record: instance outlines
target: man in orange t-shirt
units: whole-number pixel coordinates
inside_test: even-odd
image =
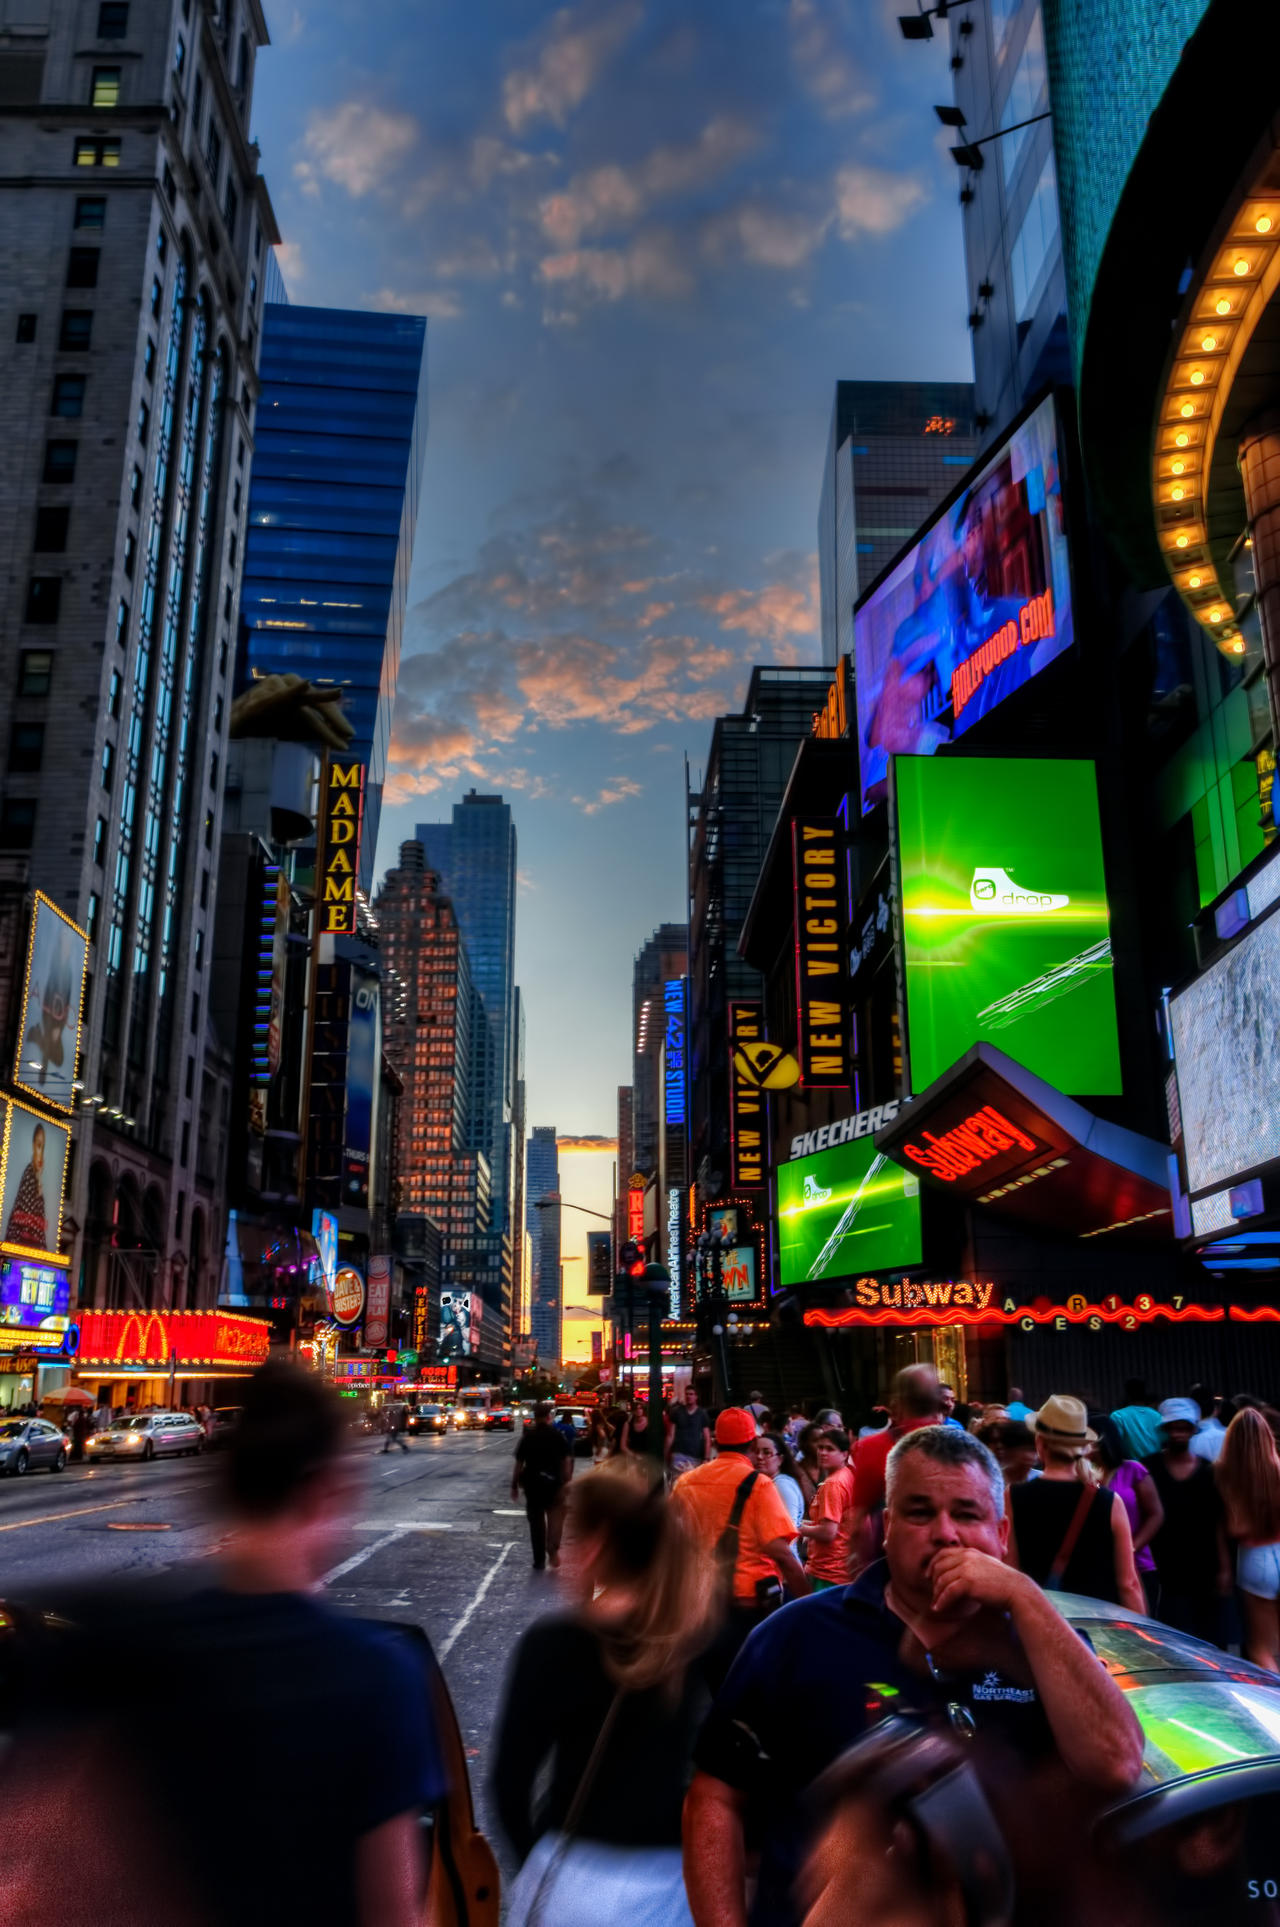
[[[829,1430],[817,1443],[817,1458],[824,1477],[805,1520],[800,1524],[799,1532],[808,1542],[807,1571],[815,1591],[850,1583],[849,1562],[851,1528],[854,1517],[854,1472],[848,1461],[849,1441],[844,1431]]]
[[[778,1581],[794,1597],[810,1592],[808,1579],[792,1549],[795,1526],[771,1479],[756,1472],[748,1455],[758,1435],[754,1416],[743,1408],[727,1408],[717,1418],[714,1434],[718,1457],[683,1474],[672,1488],[669,1503],[683,1516],[695,1540],[717,1559],[726,1558],[720,1544],[729,1526],[740,1486],[749,1478],[754,1479],[738,1521],[737,1546],[729,1579],[730,1605],[724,1630],[709,1664],[710,1674],[722,1677],[752,1628],[780,1603]]]

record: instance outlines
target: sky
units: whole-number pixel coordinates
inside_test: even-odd
[[[698,782],[715,716],[740,707],[751,664],[819,661],[815,519],[836,379],[969,379],[957,172],[931,105],[951,98],[945,42],[903,43],[895,19],[908,0],[598,0],[556,8],[524,0],[279,0],[267,9],[273,44],[259,59],[252,121],[282,235],[281,262],[293,301],[427,314],[430,423],[379,855],[380,871],[420,820],[444,819],[467,787],[501,791],[515,810],[520,852],[516,966],[527,1008],[529,1122],[581,1134],[616,1132],[616,1086],[630,1080],[632,959],[657,923],[685,919],[685,758]],[[574,1160],[598,1199],[608,1158]]]

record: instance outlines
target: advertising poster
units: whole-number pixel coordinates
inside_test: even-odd
[[[477,1294],[463,1291],[442,1291],[440,1303],[440,1331],[437,1355],[441,1362],[455,1361],[460,1358],[473,1356],[478,1347],[479,1307],[481,1302]]]
[[[922,1255],[919,1181],[876,1150],[870,1136],[841,1144],[837,1148],[785,1163],[778,1167],[778,1259],[782,1288],[920,1264]]]
[[[366,1295],[364,1277],[354,1266],[344,1265],[337,1269],[334,1280],[333,1293],[333,1318],[335,1323],[345,1330],[359,1325],[365,1307]]]
[[[371,974],[353,967],[350,973],[350,1007],[347,1045],[343,1199],[348,1208],[368,1208],[369,1178],[379,1046],[380,1023],[378,981]]]
[[[1073,616],[1055,407],[1050,397],[1002,445],[855,614],[856,695],[863,812],[887,794],[889,760],[896,754],[928,756],[960,735],[1069,648],[1073,639]]]
[[[896,833],[902,915],[910,1088],[917,1095],[977,1042],[991,1043],[1067,1095],[1119,1095],[1121,1086],[1109,921],[1094,765],[1087,761],[898,757],[894,761]]]
[[[318,1257],[313,1263],[332,1315],[334,1283],[337,1266],[338,1240],[337,1217],[316,1207],[312,1219],[312,1235],[317,1247]]]
[[[849,1030],[846,1013],[848,935],[845,854],[835,819],[796,818],[792,821],[798,1047],[802,1088],[840,1088],[850,1085]]]
[[[1230,1182],[1243,1172],[1280,1157],[1280,911],[1262,921],[1170,1002],[1170,1023],[1175,1053],[1178,1095],[1188,1189],[1193,1193]]]
[[[2,1180],[0,1187],[0,1243],[8,1250],[30,1256],[58,1258],[70,1128],[47,1119],[21,1103],[8,1104]]]
[[[0,1265],[0,1324],[11,1327],[34,1328],[46,1323],[65,1328],[70,1308],[70,1286],[68,1272],[63,1268],[12,1260]]]
[[[756,1255],[752,1245],[740,1245],[725,1253],[722,1259],[721,1282],[726,1297],[732,1302],[744,1303],[753,1301],[756,1296]]]
[[[365,1345],[371,1349],[383,1349],[387,1346],[391,1283],[391,1258],[385,1255],[372,1255],[369,1260],[367,1270],[367,1311],[364,1334]]]
[[[23,1009],[19,1026],[14,1082],[56,1108],[70,1110],[75,1102],[73,1092],[87,954],[87,935],[41,894],[36,892],[28,948]]]

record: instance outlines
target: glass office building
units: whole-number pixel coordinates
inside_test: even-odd
[[[530,1331],[536,1344],[539,1365],[554,1368],[561,1356],[561,1208],[558,1202],[539,1207],[539,1200],[559,1193],[557,1134],[554,1127],[534,1127],[528,1141],[526,1159],[528,1186],[527,1227],[531,1244]]]
[[[238,677],[241,688],[254,677],[288,672],[343,687],[345,713],[354,726],[352,753],[366,759],[368,770],[360,869],[360,888],[370,891],[401,645],[427,430],[425,320],[420,317],[311,308],[275,303],[264,307],[257,445],[252,476],[240,620]]]
[[[973,385],[967,383],[839,381],[836,390],[820,500],[818,545],[823,662],[833,667],[841,655],[853,655],[853,607],[858,598],[914,535],[936,505],[951,491],[976,455]]]

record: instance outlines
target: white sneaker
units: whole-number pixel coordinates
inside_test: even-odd
[[[803,1202],[807,1205],[816,1205],[828,1202],[832,1194],[831,1188],[820,1187],[812,1174],[807,1174],[804,1181]]]
[[[970,887],[970,906],[975,912],[993,915],[1027,915],[1046,914],[1069,907],[1069,895],[1031,891],[1013,882],[1003,868],[975,868]]]

